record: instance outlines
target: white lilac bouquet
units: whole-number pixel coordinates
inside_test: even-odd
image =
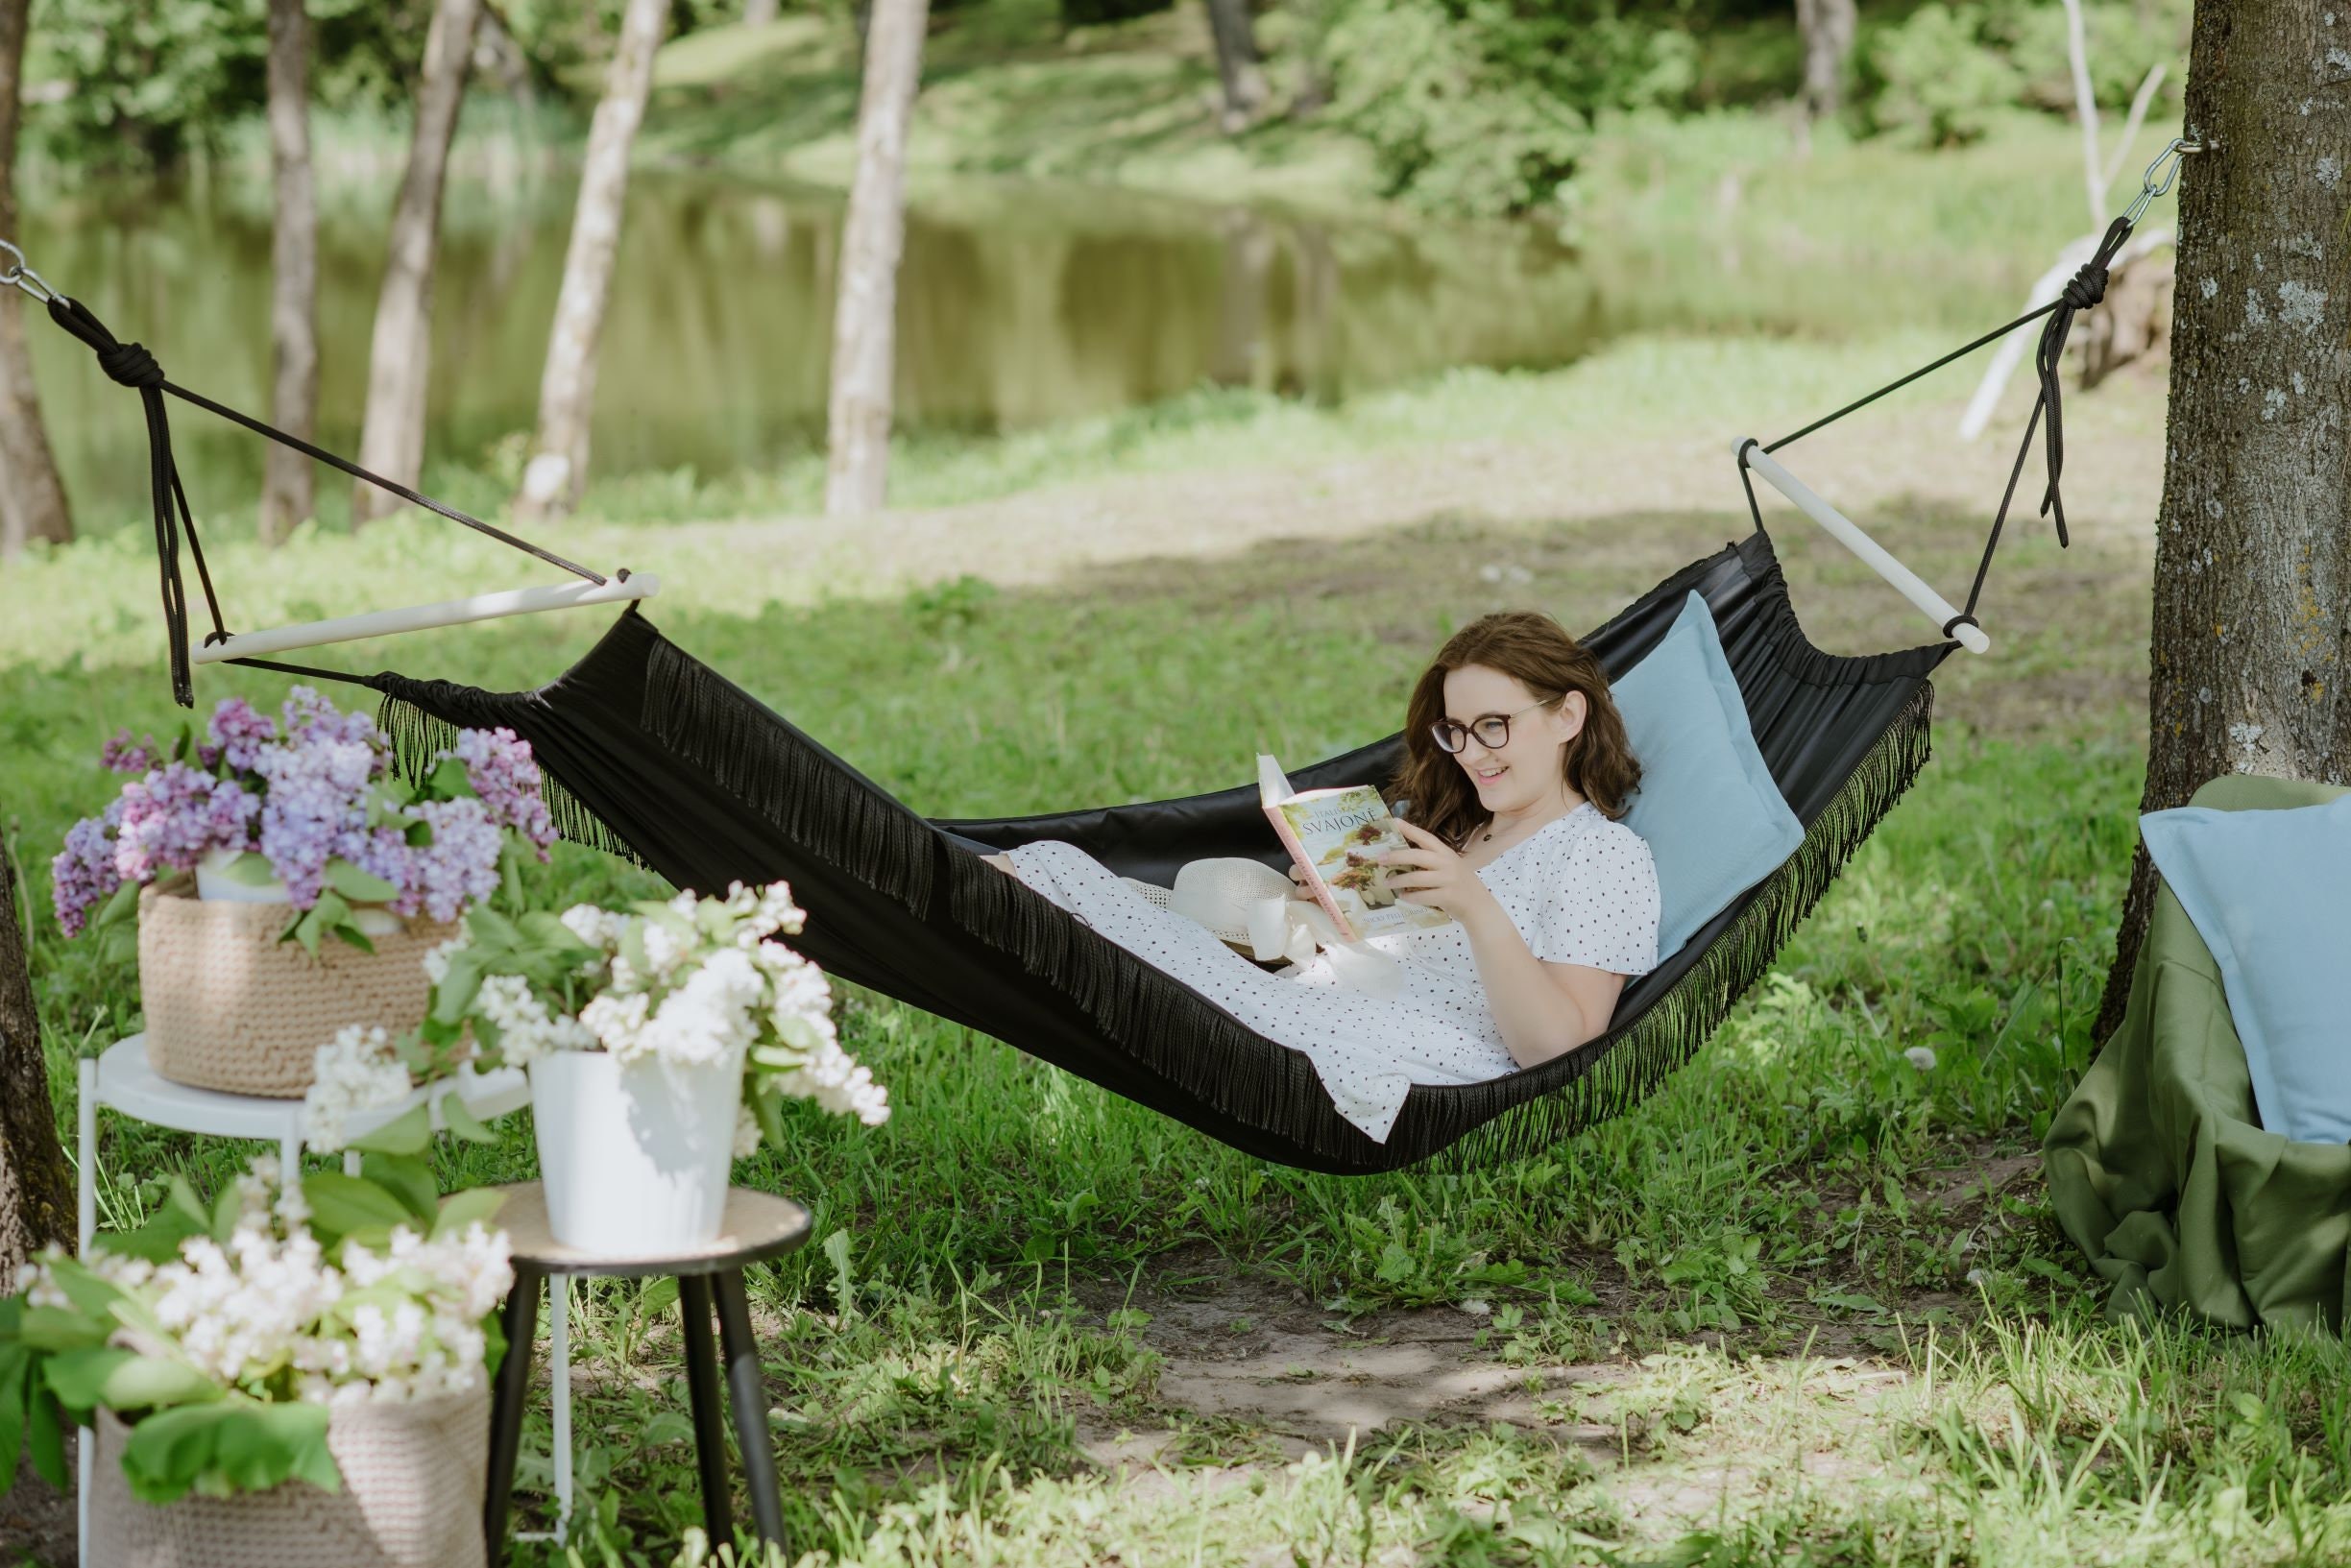
[[[345,1116],[399,1098],[413,1085],[470,1068],[524,1067],[549,1051],[603,1049],[626,1063],[710,1064],[741,1054],[746,1081],[735,1142],[738,1157],[782,1136],[781,1102],[800,1098],[877,1126],[889,1116],[886,1091],[839,1044],[831,1015],[831,989],[820,968],[774,938],[800,932],[805,918],[782,881],[760,890],[734,884],[725,896],[640,903],[620,913],[583,904],[560,914],[537,910],[513,919],[489,907],[472,911],[463,933],[427,955],[432,1004],[420,1030],[396,1041],[379,1029],[347,1029],[320,1050],[305,1106],[305,1138],[318,1150],[338,1146]]]
[[[134,915],[138,887],[209,860],[230,880],[253,885],[281,883],[296,913],[284,933],[313,951],[328,933],[373,951],[353,913],[361,905],[448,922],[515,883],[522,855],[544,859],[555,834],[529,746],[506,729],[461,731],[417,787],[393,775],[390,743],[366,713],[341,712],[310,688],[297,687],[275,721],[237,697],[220,703],[200,739],[185,729],[168,751],[122,732],[104,749],[104,765],[130,778],[105,813],[77,823],[52,865],[58,919],[69,937],[88,927],[111,928]]]
[[[0,1300],[0,1492],[7,1490],[21,1443],[44,1479],[65,1485],[61,1427],[109,1409],[132,1427],[121,1461],[133,1494],[148,1502],[261,1490],[296,1477],[336,1490],[341,1479],[326,1438],[333,1409],[368,1401],[419,1401],[483,1388],[503,1350],[494,1315],[513,1281],[508,1236],[489,1223],[500,1194],[473,1190],[441,1200],[420,1155],[370,1155],[371,1179],[320,1172],[282,1192],[267,1157],[230,1182],[208,1212],[183,1181],[139,1231],[99,1237],[85,1261],[50,1248],[28,1265],[18,1294]]]

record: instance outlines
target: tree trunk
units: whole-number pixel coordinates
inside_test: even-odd
[[[462,99],[480,0],[436,0],[422,66],[410,156],[392,215],[387,259],[373,333],[368,392],[359,456],[360,466],[414,487],[420,479],[429,374],[433,280],[447,160]],[[362,481],[353,481],[352,520],[354,527],[399,507],[398,498]]]
[[[829,412],[829,466],[826,506],[829,516],[859,516],[878,511],[885,504],[892,411],[896,277],[904,238],[903,188],[908,130],[918,82],[929,0],[875,0],[865,59],[857,161],[840,247]]]
[[[1857,26],[1856,0],[1796,0],[1797,19],[1803,44],[1804,70],[1802,99],[1807,125],[1835,115],[1841,110],[1844,73],[1855,41]]]
[[[74,537],[71,517],[41,416],[26,344],[22,309],[27,297],[13,287],[0,288],[0,561],[15,556],[32,540],[64,543]],[[21,74],[30,0],[0,0],[0,238],[19,238],[13,175],[20,112]]]
[[[1248,128],[1263,106],[1267,95],[1261,57],[1255,42],[1248,0],[1206,0],[1224,102],[1223,128],[1229,134]]]
[[[307,113],[308,25],[303,0],[269,0],[268,118],[272,148],[275,199],[272,325],[275,358],[273,422],[283,431],[305,440],[314,439],[319,364],[316,330],[317,257],[316,212]],[[278,443],[268,443],[259,525],[262,542],[274,545],[314,513],[314,470],[311,459]]]
[[[0,846],[0,1295],[9,1292],[27,1255],[51,1242],[71,1245],[75,1235],[76,1190],[56,1128],[29,966],[29,934],[20,921],[20,882],[4,846]]]
[[[742,15],[743,24],[751,26],[761,26],[772,23],[778,19],[780,12],[780,0],[745,0]]]
[[[535,444],[514,509],[524,519],[569,513],[578,502],[586,477],[600,337],[621,226],[632,145],[644,113],[654,60],[667,19],[667,0],[627,0],[605,93],[593,122],[541,389]]]
[[[2185,134],[2212,150],[2188,158],[2180,185],[2167,471],[2153,578],[2148,767],[2142,810],[2176,808],[2209,778],[2231,771],[2338,782],[2351,776],[2351,459],[2342,425],[2351,396],[2351,288],[2343,247],[2344,170],[2351,162],[2351,12],[2337,17],[2337,0],[2203,0],[2194,13]],[[2143,845],[2137,853],[2098,1031],[2101,1038],[2121,1017],[2156,880]]]

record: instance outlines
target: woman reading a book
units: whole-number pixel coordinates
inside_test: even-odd
[[[1625,979],[1655,967],[1660,900],[1648,845],[1619,820],[1640,775],[1599,663],[1548,615],[1518,611],[1485,616],[1451,636],[1417,684],[1408,705],[1404,761],[1385,794],[1412,811],[1397,827],[1410,846],[1379,856],[1387,886],[1397,898],[1451,917],[1442,925],[1367,937],[1364,944],[1394,960],[1402,991],[1384,1001],[1345,985],[1328,953],[1269,973],[1191,919],[1158,906],[1075,846],[1048,840],[987,858],[1118,943],[1217,1002],[1252,1029],[1310,1056],[1340,1112],[1375,1140],[1384,1141],[1412,1084],[1481,1082],[1553,1058],[1606,1032]]]

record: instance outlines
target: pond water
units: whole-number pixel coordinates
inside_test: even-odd
[[[898,354],[902,426],[987,431],[1105,413],[1220,382],[1331,400],[1453,366],[1556,367],[1621,332],[1665,328],[1808,333],[1850,330],[1855,277],[1816,264],[1743,264],[1703,245],[1656,255],[1570,249],[1534,229],[1354,225],[1100,190],[976,183],[912,206],[901,281]],[[821,444],[841,198],[836,193],[648,168],[634,178],[602,354],[591,459],[597,475],[688,468],[706,477],[768,464]],[[48,278],[85,301],[124,338],[145,342],[178,382],[262,418],[269,412],[270,217],[266,183],[218,180],[177,187],[27,197],[23,246]],[[529,430],[570,218],[570,182],[551,178],[452,182],[446,210],[434,318],[426,479],[497,467],[493,452]],[[136,405],[61,334],[35,322],[30,335],[53,437],[86,527],[126,519],[144,509],[143,436]],[[374,185],[325,192],[321,217],[322,442],[354,451],[390,190]],[[175,404],[174,429],[199,510],[232,526],[258,488],[260,443]],[[1964,328],[2011,308],[2012,283],[1926,290],[1929,313]],[[326,520],[340,520],[342,484],[321,484]]]

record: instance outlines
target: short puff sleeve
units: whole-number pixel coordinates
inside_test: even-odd
[[[1543,883],[1528,946],[1541,961],[1579,965],[1629,977],[1644,974],[1656,967],[1661,899],[1654,862],[1648,844],[1627,825],[1603,818],[1550,849],[1539,873]]]

